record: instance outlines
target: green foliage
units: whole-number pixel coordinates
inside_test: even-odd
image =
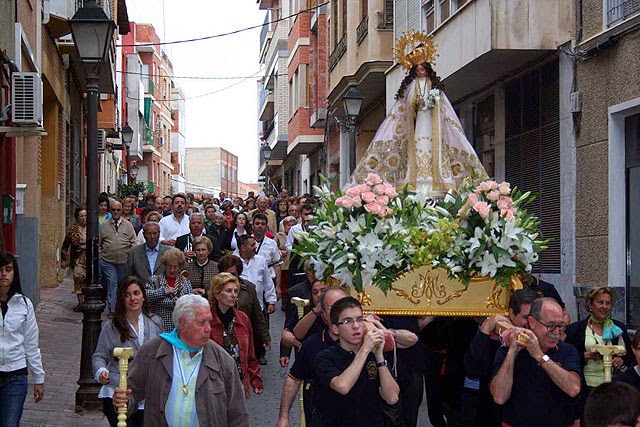
[[[131,184],[118,184],[117,191],[116,196],[120,199],[124,198],[130,195],[134,195],[137,196],[142,193],[146,190],[146,185],[142,182]]]

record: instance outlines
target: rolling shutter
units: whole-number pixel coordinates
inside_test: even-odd
[[[523,77],[512,81],[505,85],[505,121],[506,147],[505,164],[507,181],[523,191],[531,191],[538,194],[538,198],[529,206],[529,210],[537,215],[541,221],[541,232],[543,237],[553,239],[548,248],[541,253],[539,262],[534,266],[534,271],[545,273],[561,273],[560,190],[560,141],[559,118],[559,66],[557,61],[553,61]]]

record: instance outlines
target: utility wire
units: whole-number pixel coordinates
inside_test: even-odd
[[[152,77],[157,77],[173,79],[189,79],[212,80],[227,80],[250,79],[254,78],[262,71],[258,71],[252,75],[248,76],[176,76],[165,74],[166,75],[156,74],[151,74],[140,72],[132,72],[116,70],[117,73],[129,75],[138,75]]]
[[[218,38],[236,34],[254,29],[259,28],[292,18],[304,13],[317,9],[330,3],[328,1],[310,8],[302,10],[294,14],[261,24],[243,28],[225,33],[223,33],[207,36],[176,41],[152,43],[124,44],[118,44],[117,47],[132,47],[155,46],[170,45],[194,42]]]
[[[261,72],[259,71],[252,76],[250,76],[232,84],[220,89],[213,91],[197,95],[185,97],[177,98],[171,98],[155,99],[155,101],[160,102],[168,102],[200,98],[213,95],[227,90],[246,82],[248,79],[257,77],[257,75]],[[130,97],[127,93],[126,98],[130,100],[140,101],[144,99]]]

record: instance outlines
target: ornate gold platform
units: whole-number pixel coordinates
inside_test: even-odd
[[[369,285],[364,287],[363,291],[355,295],[361,303],[365,312],[372,312],[385,315],[407,315],[422,316],[426,315],[443,316],[467,316],[472,317],[491,316],[497,314],[508,314],[508,306],[510,297],[513,290],[522,289],[522,284],[517,277],[512,278],[510,288],[503,287],[489,278],[474,278],[467,286],[455,279],[450,279],[446,270],[423,267],[406,274],[395,281],[386,296],[379,288]]]

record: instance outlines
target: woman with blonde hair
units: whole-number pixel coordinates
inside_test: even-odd
[[[140,230],[142,226],[140,218],[136,213],[136,204],[137,200],[133,197],[130,197],[122,199],[122,218],[126,219],[132,224],[136,232]]]
[[[264,388],[260,373],[260,366],[255,356],[253,333],[250,322],[246,314],[235,307],[238,297],[239,281],[232,273],[220,273],[213,278],[208,296],[213,317],[211,325],[211,339],[224,348],[235,360],[239,375],[244,385],[246,398],[250,396],[250,388],[252,387],[255,394],[261,394]]]
[[[165,269],[164,274],[150,276],[145,285],[145,291],[151,310],[161,318],[165,332],[170,332],[174,329],[174,325],[172,317],[176,302],[181,296],[194,293],[190,281],[184,277],[179,277],[179,272],[185,268],[186,260],[183,252],[177,249],[171,248],[164,253],[160,260]]]
[[[613,371],[620,371],[623,366],[633,367],[635,361],[629,336],[625,324],[610,317],[614,301],[614,295],[612,289],[608,287],[598,287],[590,291],[585,298],[585,305],[589,316],[583,320],[570,324],[566,331],[566,342],[575,346],[578,351],[585,381],[589,389],[596,387],[604,382],[604,369],[601,355],[592,348],[597,345],[623,345],[626,349],[626,355],[613,357]]]

